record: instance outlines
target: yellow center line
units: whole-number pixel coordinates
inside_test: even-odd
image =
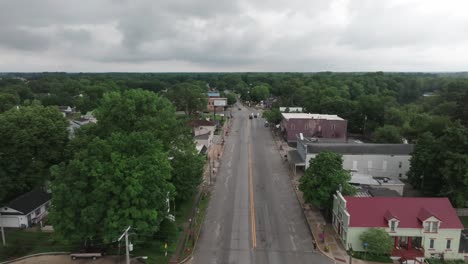
[[[249,177],[249,181],[250,201],[251,221],[252,229],[252,241],[253,249],[257,248],[256,247],[256,228],[255,217],[254,198],[253,186],[252,171],[251,151],[251,144],[249,143],[248,155]]]

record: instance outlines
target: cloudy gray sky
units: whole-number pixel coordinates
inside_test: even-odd
[[[231,0],[85,0],[74,1],[54,0],[0,0],[0,71],[129,71],[133,72],[202,71],[397,71],[468,71],[468,1],[464,0]]]

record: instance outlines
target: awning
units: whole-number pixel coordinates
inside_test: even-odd
[[[295,165],[296,166],[305,166],[305,162],[302,158],[297,151],[298,150],[291,150],[289,151],[288,152],[288,158],[290,163]]]

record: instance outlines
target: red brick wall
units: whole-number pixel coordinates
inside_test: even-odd
[[[347,127],[347,120],[335,120],[313,119],[290,119],[287,121],[283,119],[282,126],[285,130],[286,128],[286,133],[288,142],[296,142],[296,135],[302,132],[305,137],[337,138],[346,139]]]

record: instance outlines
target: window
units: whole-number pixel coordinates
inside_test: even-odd
[[[424,230],[425,232],[429,232],[430,230],[430,222],[425,222],[424,225]]]
[[[430,249],[434,249],[434,244],[435,240],[434,239],[430,239],[429,248]]]
[[[451,247],[451,241],[449,238],[446,243],[446,249],[450,249]]]
[[[399,168],[402,168],[402,162],[400,160],[399,164]]]
[[[353,160],[353,166],[352,170],[355,171],[357,171],[357,161],[355,160]]]
[[[403,177],[402,176],[402,173],[399,173],[399,178]]]
[[[41,207],[39,207],[39,208],[35,210],[35,215],[37,215],[35,216],[40,215],[41,211]]]
[[[435,232],[434,233],[438,232],[438,223],[436,222],[432,222],[431,225],[431,232]]]
[[[390,230],[391,232],[395,232],[396,228],[396,221],[390,221]]]
[[[384,160],[382,166],[383,171],[385,172],[387,169],[387,162],[388,161]]]

